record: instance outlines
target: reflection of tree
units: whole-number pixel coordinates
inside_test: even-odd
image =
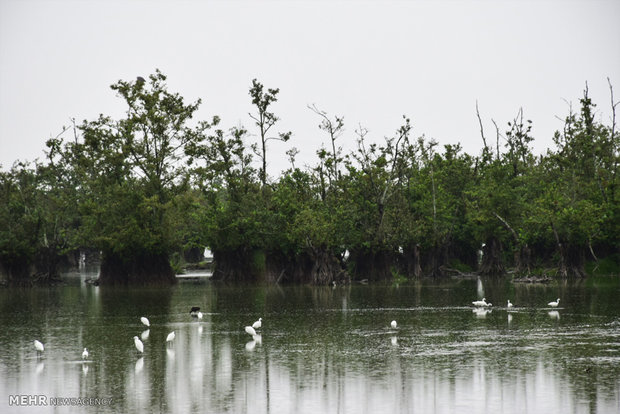
[[[510,295],[516,304],[511,325],[506,323],[506,310],[497,307],[483,321],[473,317],[467,304],[476,291],[476,280],[417,283],[411,286],[350,285],[346,287],[269,286],[178,285],[173,289],[99,289],[100,307],[94,307],[85,290],[74,286],[45,290],[15,290],[0,293],[0,311],[20,320],[7,330],[24,336],[15,343],[0,335],[5,357],[0,356],[0,373],[7,378],[20,378],[17,386],[6,383],[0,389],[18,392],[42,391],[54,395],[112,397],[114,412],[349,412],[353,411],[402,412],[434,412],[439,405],[448,412],[471,406],[471,412],[489,411],[496,407],[513,407],[515,412],[538,411],[555,404],[558,411],[603,411],[616,408],[620,370],[616,359],[618,323],[617,280],[593,279],[591,284],[566,283],[561,286],[505,285],[502,280],[483,280],[486,299]],[[142,330],[138,316],[149,315],[152,325],[140,369],[131,338]],[[264,318],[262,341],[248,351],[244,345],[251,339],[242,329],[259,314]],[[35,333],[46,345],[46,356],[42,364],[20,346]],[[566,303],[559,321],[550,319],[542,304],[558,294]],[[80,351],[87,345],[94,360],[85,374],[79,364],[69,364],[72,355],[81,362]],[[202,322],[189,317],[187,303],[198,304],[207,311]],[[165,335],[173,328],[177,334],[173,347],[166,348]],[[398,319],[399,327],[394,333],[389,327],[389,320]],[[29,313],[15,313],[20,303]],[[29,326],[27,332],[15,326]]]

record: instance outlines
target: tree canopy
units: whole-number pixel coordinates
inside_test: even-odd
[[[207,122],[193,119],[201,100],[187,104],[179,94],[168,91],[165,75],[158,71],[147,78],[117,82],[110,87],[127,106],[120,120],[103,115],[63,129],[58,137],[48,140],[45,161],[15,164],[10,170],[0,172],[0,263],[12,283],[28,283],[34,279],[55,279],[64,256],[81,248],[102,251],[101,283],[174,283],[171,259],[187,249],[210,247],[215,257],[214,278],[276,282],[333,283],[356,279],[382,279],[396,277],[444,276],[456,272],[475,271],[489,275],[503,274],[510,268],[521,274],[535,273],[585,277],[585,264],[607,258],[620,261],[619,136],[616,126],[612,88],[612,118],[610,126],[596,120],[586,86],[577,113],[570,108],[562,129],[553,136],[555,146],[540,156],[532,153],[532,125],[521,108],[502,133],[497,127],[496,147],[491,149],[481,128],[483,148],[478,156],[464,153],[458,144],[442,146],[425,136],[413,137],[413,121],[405,115],[392,134],[380,141],[371,140],[361,124],[353,132],[357,149],[346,154],[338,144],[346,138],[344,117],[331,116],[314,105],[308,106],[319,118],[317,134],[327,142],[317,149],[316,163],[303,169],[295,167],[296,148],[288,150],[292,168],[273,178],[267,174],[267,140],[291,141],[292,132],[272,133],[272,129],[279,119],[274,108],[280,89],[267,89],[255,78],[248,91],[255,111],[248,116],[259,142],[242,126],[225,128],[217,115]]]

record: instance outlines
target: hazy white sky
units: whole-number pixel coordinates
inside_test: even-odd
[[[552,145],[552,133],[563,125],[555,116],[565,117],[570,100],[576,109],[586,81],[597,106],[598,119],[608,123],[611,114],[607,76],[612,80],[620,99],[620,1],[264,1],[198,1],[0,0],[0,164],[7,169],[16,159],[29,160],[43,156],[45,140],[58,134],[71,118],[92,120],[100,113],[120,117],[125,107],[108,86],[120,79],[130,80],[153,73],[157,67],[168,76],[169,90],[180,93],[187,101],[204,100],[197,118],[206,119],[219,115],[225,128],[242,124],[255,133],[248,114],[252,110],[248,90],[254,77],[270,88],[280,88],[279,100],[272,108],[282,120],[275,128],[294,131],[289,143],[272,142],[268,159],[271,176],[289,165],[284,152],[293,146],[301,150],[296,164],[315,164],[315,152],[327,138],[317,127],[320,119],[305,107],[313,103],[332,115],[344,116],[346,130],[339,142],[346,150],[354,148],[358,124],[370,130],[369,139],[380,140],[395,133],[405,113],[413,122],[413,137],[424,135],[446,145],[460,142],[468,154],[479,155],[481,142],[474,104],[478,101],[487,136],[494,136],[493,118],[503,130],[522,106],[526,118],[533,120],[534,149],[537,153]]]

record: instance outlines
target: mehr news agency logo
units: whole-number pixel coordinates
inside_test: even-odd
[[[10,406],[109,406],[112,402],[112,398],[78,397],[48,397],[44,395],[32,395],[24,394],[22,395],[9,395],[8,402]]]

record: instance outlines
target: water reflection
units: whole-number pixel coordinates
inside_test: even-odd
[[[479,318],[486,318],[487,314],[489,314],[493,311],[492,310],[484,308],[474,308],[472,311],[478,319]]]
[[[25,394],[77,397],[111,397],[115,401],[109,406],[82,407],[84,412],[231,412],[269,413],[274,412],[485,412],[508,413],[535,412],[615,412],[620,403],[620,323],[616,284],[608,290],[566,286],[561,294],[570,310],[561,316],[540,305],[549,294],[549,287],[504,287],[485,282],[486,295],[504,304],[509,293],[520,308],[474,309],[469,305],[478,288],[478,280],[443,285],[389,286],[340,286],[333,288],[227,286],[182,284],[166,291],[118,289],[116,306],[109,291],[100,295],[101,301],[80,286],[35,292],[11,292],[26,299],[38,316],[20,314],[3,305],[10,297],[0,290],[0,307],[12,316],[0,315],[0,390],[4,395]],[[149,314],[151,325],[142,356],[137,354],[131,337],[142,334],[135,313]],[[243,327],[259,313],[266,319],[260,335],[249,338]],[[35,333],[46,344],[45,359],[37,359],[30,340]],[[203,321],[190,317],[186,309],[198,302],[205,311]],[[92,352],[87,362],[76,357],[86,345]],[[3,402],[2,413],[19,411]],[[172,330],[177,335],[170,345],[165,338]],[[391,318],[398,319],[398,329],[389,328]],[[54,412],[52,406],[42,408],[40,412]],[[91,301],[102,304],[94,309]]]
[[[148,339],[150,335],[150,329],[147,329],[143,331],[140,336],[141,340],[144,341],[148,340]]]

